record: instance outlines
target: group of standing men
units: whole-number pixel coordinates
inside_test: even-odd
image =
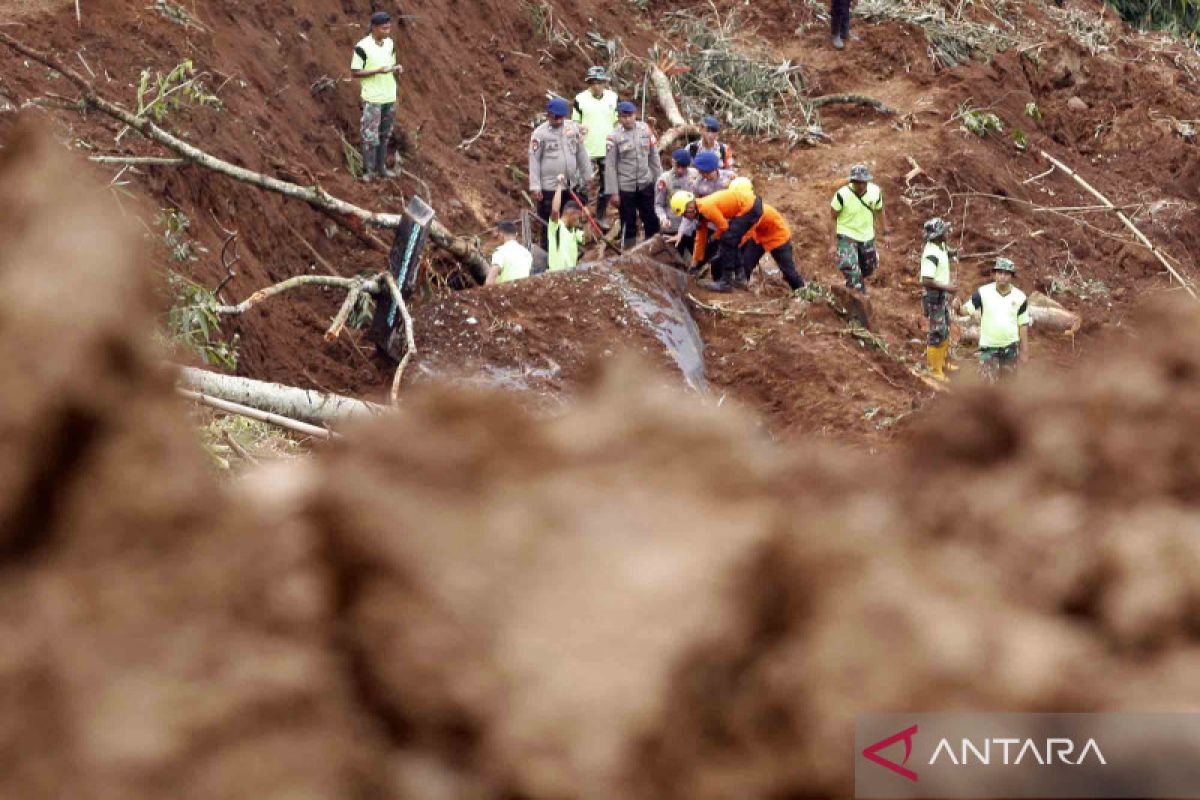
[[[587,198],[595,194],[595,227],[607,231],[607,206],[616,203],[624,247],[635,244],[639,220],[646,239],[663,232],[682,255],[691,255],[693,273],[710,264],[713,280],[704,287],[723,292],[744,287],[763,255],[770,253],[791,290],[805,286],[796,268],[789,227],[778,210],[757,196],[750,178],[738,177],[731,147],[719,140],[720,122],[711,116],[703,118],[701,139],[673,152],[671,169],[663,170],[653,130],[637,118],[638,108],[609,89],[606,69],[596,66],[586,72],[587,88],[571,102],[555,97],[547,104],[547,120],[535,129],[529,143],[530,194],[545,225],[541,241],[551,270],[574,268],[583,240]],[[935,217],[924,224],[925,247],[921,257],[922,310],[928,321],[927,362],[931,376],[940,381],[954,368],[949,359],[950,309],[980,315],[979,358],[985,377],[991,378],[1027,359],[1028,299],[1012,282],[1017,269],[1011,259],[998,258],[993,269],[994,281],[976,290],[965,305],[953,297],[958,285],[951,278],[947,222]],[[388,147],[395,118],[398,66],[388,13],[372,13],[370,33],[355,45],[351,63],[352,74],[361,81],[363,180],[395,176],[387,164]],[[830,203],[835,258],[848,288],[867,294],[866,280],[877,270],[876,226],[886,235],[883,194],[864,164],[851,167],[848,183],[837,189]],[[488,284],[529,277],[533,255],[517,241],[516,224],[508,220],[497,226],[503,242],[493,254]],[[840,48],[848,36],[849,0],[833,0],[833,45]]]

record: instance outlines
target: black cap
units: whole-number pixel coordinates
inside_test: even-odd
[[[386,11],[379,11],[372,14],[370,18],[370,22],[371,26],[376,26],[386,24],[391,22],[391,17]]]
[[[499,232],[511,235],[515,235],[517,231],[517,226],[515,222],[510,220],[503,220],[498,223],[497,228]]]

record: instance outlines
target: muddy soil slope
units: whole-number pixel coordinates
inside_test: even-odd
[[[776,434],[819,433],[868,444],[887,439],[934,395],[908,368],[921,360],[923,325],[914,273],[921,221],[937,213],[952,221],[962,295],[984,281],[988,260],[1001,250],[1021,265],[1020,285],[1049,292],[1086,319],[1080,335],[1066,340],[1034,334],[1033,359],[1061,368],[1128,327],[1129,312],[1138,298],[1172,288],[1161,264],[1088,194],[1036,154],[1042,148],[1064,161],[1129,213],[1172,263],[1188,274],[1198,245],[1195,184],[1200,162],[1177,122],[1192,117],[1200,66],[1194,53],[1160,37],[1135,34],[1091,2],[1072,2],[1064,12],[1035,1],[1006,4],[1000,24],[1017,43],[993,58],[948,69],[933,64],[924,30],[895,20],[855,18],[856,40],[841,54],[827,49],[821,7],[803,2],[717,3],[720,13],[743,13],[748,45],[801,64],[812,94],[857,93],[876,97],[899,111],[891,117],[860,107],[826,106],[821,119],[832,143],[799,151],[730,134],[744,169],[792,222],[802,273],[828,285],[840,281],[828,252],[828,199],[851,163],[868,162],[888,197],[890,232],[881,245],[882,269],[869,309],[875,339],[863,340],[842,325],[810,326],[777,277],[761,278],[752,295],[715,299],[693,288],[711,388],[760,410]],[[207,3],[182,20],[156,7],[111,0],[87,3],[82,26],[74,24],[69,3],[27,4],[1,0],[11,34],[58,53],[96,75],[100,89],[131,103],[141,68],[166,70],[191,57],[225,108],[180,110],[167,122],[215,152],[265,173],[322,186],[361,205],[396,210],[403,192],[426,191],[409,175],[389,186],[356,184],[347,176],[339,134],[355,142],[356,95],[346,73],[346,52],[361,34],[367,3]],[[673,44],[660,12],[684,4],[653,4],[649,11],[587,0],[539,16],[528,7],[490,2],[429,2],[395,32],[408,69],[402,82],[405,167],[424,181],[445,224],[459,232],[484,231],[519,208],[521,183],[508,167],[523,167],[528,129],[548,90],[573,93],[589,60],[588,31],[621,38],[635,56],[653,42]],[[163,262],[213,287],[226,275],[218,257],[226,230],[238,230],[240,260],[225,295],[239,298],[272,281],[308,271],[352,273],[378,268],[381,257],[349,232],[309,209],[192,168],[147,168],[121,173],[146,203],[140,212],[149,222],[155,207],[179,207],[192,219],[191,234],[204,249],[188,263]],[[320,338],[341,297],[316,289],[279,298],[226,326],[241,335],[242,373],[318,388],[378,395],[391,369],[353,332],[330,344]],[[11,132],[18,106],[63,86],[41,67],[0,51],[0,137]],[[64,140],[108,152],[151,152],[104,119],[34,105],[21,114],[51,120]],[[1005,129],[984,139],[961,130],[962,104],[996,113]],[[458,148],[480,130],[485,99],[489,118],[475,146]],[[969,14],[984,22],[995,9],[971,6]],[[447,289],[438,283],[425,300],[436,305]],[[570,341],[570,325],[543,335]]]
[[[539,418],[507,394],[435,387],[308,461],[284,465],[232,487],[212,479],[151,337],[151,275],[101,189],[83,190],[52,143],[22,134],[0,156],[0,204],[14,210],[0,224],[0,375],[8,400],[0,409],[1,696],[5,698],[0,795],[24,798],[514,798],[713,798],[845,797],[852,792],[852,720],[862,710],[1182,710],[1200,703],[1200,650],[1194,612],[1200,599],[1200,556],[1195,521],[1200,473],[1200,319],[1193,308],[1156,312],[1164,333],[1078,365],[1063,386],[1029,379],[961,392],[891,451],[872,458],[813,438],[788,448],[772,445],[744,415],[659,386],[636,369],[608,369],[564,415]]]

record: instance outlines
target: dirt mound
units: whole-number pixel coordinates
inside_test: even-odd
[[[564,416],[539,420],[509,394],[430,388],[395,417],[370,423],[307,465],[262,474],[237,491],[213,484],[151,345],[148,277],[103,208],[37,140],[21,136],[0,159],[0,200],[15,212],[0,227],[0,363],[13,399],[0,410],[6,488],[0,499],[5,580],[0,695],[8,699],[0,746],[11,761],[0,786],[11,797],[624,797],[847,796],[854,714],[865,710],[1185,708],[1200,702],[1200,553],[1193,521],[1200,474],[1200,320],[1193,309],[1157,313],[1163,332],[1055,384],[1031,374],[1009,384],[961,392],[893,453],[871,458],[813,441],[796,450],[775,448],[740,415],[657,386],[636,369],[612,368]]]
[[[0,553],[4,570],[0,691],[6,711],[0,741],[5,760],[0,792],[4,797],[327,797],[355,795],[370,744],[353,715],[346,684],[332,664],[323,569],[313,556],[314,543],[303,530],[256,522],[247,503],[236,509],[217,487],[150,336],[153,324],[151,274],[138,257],[134,232],[118,224],[103,189],[79,186],[78,171],[49,140],[25,131],[14,136],[0,156],[0,296],[0,377],[6,392],[0,419]]]
[[[419,308],[414,319],[415,336],[423,353],[418,370],[428,377],[532,393],[538,406],[558,407],[571,399],[595,361],[628,351],[657,366],[664,381],[705,392],[704,345],[683,298],[687,285],[682,273],[639,255],[593,263],[570,272],[546,273],[529,279],[490,287],[453,293]]]

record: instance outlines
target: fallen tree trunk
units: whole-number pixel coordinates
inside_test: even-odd
[[[1047,159],[1051,164],[1065,172],[1079,185],[1099,200],[1102,204],[1115,213],[1120,220],[1152,253],[1193,299],[1200,300],[1193,288],[1183,277],[1166,259],[1158,249],[1140,229],[1120,210],[1106,197],[1093,187],[1073,170],[1065,164],[1045,151],[1040,149],[1041,155]]]
[[[663,111],[672,127],[665,132],[658,142],[659,152],[670,152],[678,140],[693,136],[700,136],[701,130],[699,126],[688,122],[683,116],[674,97],[669,78],[657,65],[651,64],[649,68],[649,80],[654,89],[657,102]]]
[[[318,185],[306,187],[249,170],[214,156],[156,125],[147,118],[138,116],[99,95],[91,83],[54,57],[34,49],[0,31],[0,42],[61,74],[79,89],[86,105],[110,116],[191,162],[245,183],[305,202],[317,208],[383,228],[398,228],[404,215],[370,211],[332,196]],[[456,236],[435,220],[428,225],[431,239],[465,265],[481,284],[487,273],[489,265],[473,239]]]
[[[896,110],[876,99],[864,95],[850,94],[837,94],[833,95],[827,95],[809,99],[805,101],[814,109],[827,105],[840,104],[862,105],[887,115],[896,115]]]
[[[1082,318],[1077,314],[1068,310],[1052,299],[1038,291],[1029,296],[1029,311],[1033,329],[1039,332],[1058,334],[1075,334],[1082,324]],[[971,316],[963,316],[956,319],[960,332],[960,341],[964,343],[976,343],[979,339],[979,327],[978,318]]]
[[[323,439],[329,439],[338,435],[326,429],[247,406],[213,397],[186,389],[178,388],[178,393],[193,400],[225,412],[269,423],[288,430]],[[230,436],[227,441],[236,448],[240,447]],[[248,460],[252,460],[247,453],[239,453]]]
[[[324,425],[386,411],[386,407],[352,398],[250,379],[226,375],[189,367],[181,367],[179,371],[180,384],[200,394],[232,402],[284,417],[317,425]]]

